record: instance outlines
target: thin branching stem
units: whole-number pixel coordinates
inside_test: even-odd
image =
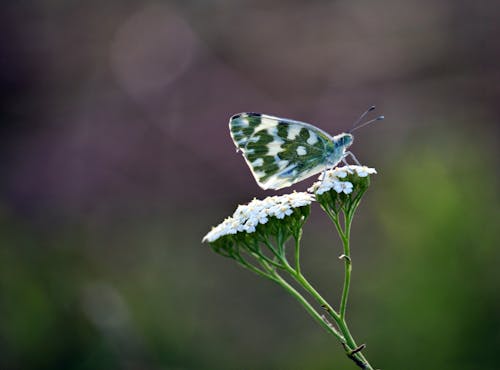
[[[345,214],[344,226],[344,230],[341,236],[343,247],[344,252],[343,256],[345,271],[344,278],[344,282],[340,306],[340,313],[341,319],[345,321],[346,310],[347,306],[347,302],[349,293],[352,268],[351,258],[350,253],[350,232],[351,220],[348,214]]]
[[[257,236],[251,235],[255,230],[242,234],[227,233],[227,239],[216,246],[223,249],[217,252],[234,259],[245,268],[280,285],[299,302],[312,317],[328,332],[340,341],[348,357],[361,369],[374,370],[363,354],[364,344],[358,346],[351,333],[347,324],[346,317],[352,270],[352,263],[350,251],[350,245],[351,227],[354,216],[369,182],[357,179],[355,183],[355,189],[350,193],[337,193],[333,190],[323,195],[316,194],[316,198],[327,215],[335,226],[343,247],[343,254],[339,257],[344,260],[344,281],[338,311],[321,296],[317,289],[307,280],[302,271],[300,258],[301,254],[300,246],[302,235],[302,228],[310,209],[306,207],[298,214],[290,218],[280,218],[266,224],[257,226]],[[294,251],[288,255],[294,261],[288,262],[285,243],[293,237],[294,241]],[[213,231],[211,237],[218,232],[224,232],[224,228]],[[310,203],[312,195],[303,196]]]
[[[300,292],[299,292],[278,274],[274,273],[275,281],[291,294],[294,298],[298,300],[310,315],[325,329],[330,333],[334,335],[339,341],[344,342],[346,341],[338,331],[323,315],[319,314],[317,310],[304,298]]]
[[[300,275],[301,274],[300,261],[300,243],[302,235],[302,227],[298,232],[294,239],[295,241],[295,272]]]

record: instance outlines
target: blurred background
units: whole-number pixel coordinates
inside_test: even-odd
[[[98,1],[46,1],[1,3],[0,77],[1,81],[0,170],[0,369],[141,369],[300,370],[355,369],[333,337],[326,334],[282,288],[249,273],[200,243],[203,235],[235,210],[237,204],[275,193],[259,190],[240,154],[236,154],[228,132],[228,118],[236,112],[255,111],[310,122],[333,134],[343,131],[372,103],[387,119],[357,132],[352,150],[361,162],[378,169],[353,226],[353,277],[348,315],[352,331],[359,343],[367,343],[366,355],[375,367],[383,369],[498,369],[498,348],[500,344],[499,160],[500,84],[500,7],[497,1],[284,1],[280,0]],[[343,273],[340,245],[333,228],[316,206],[304,234],[303,271],[337,307]],[[312,183],[312,178],[292,188],[303,191]]]

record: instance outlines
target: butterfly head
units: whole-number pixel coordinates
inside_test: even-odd
[[[348,133],[341,133],[343,134],[336,135],[334,139],[335,145],[337,148],[341,148],[346,149],[350,146],[352,145],[354,139],[352,134]]]

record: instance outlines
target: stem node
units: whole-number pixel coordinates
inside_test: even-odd
[[[365,343],[361,345],[352,350],[350,350],[346,343],[342,343],[343,346],[345,350],[347,357],[351,359],[352,361],[356,363],[356,365],[363,369],[371,369],[371,368],[367,362],[357,357],[356,354],[366,347]]]
[[[343,254],[338,257],[341,261],[343,259],[350,263],[351,263],[351,259],[348,255],[344,254]]]
[[[350,354],[353,355],[357,353],[358,352],[362,351],[366,346],[366,344],[362,344],[360,345],[356,348],[350,351]]]

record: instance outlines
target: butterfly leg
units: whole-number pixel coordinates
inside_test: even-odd
[[[347,162],[345,160],[346,157],[349,156],[351,157],[358,166],[361,166],[360,162],[357,159],[352,152],[348,151],[346,152],[345,152],[344,156],[342,160],[343,160],[343,162],[347,164]]]
[[[326,179],[326,172],[332,169],[332,167],[328,167],[324,169],[322,173],[322,178],[320,186],[322,186],[324,182]]]
[[[353,173],[353,171],[350,166],[346,159],[349,155],[352,158],[357,165],[361,166],[360,162],[357,159],[352,152],[348,151],[346,152],[345,152],[343,157],[342,158],[342,162],[346,165],[348,172]]]
[[[351,169],[350,165],[349,164],[346,160],[345,157],[346,159],[346,155],[342,158],[342,162],[345,164],[345,168],[346,167],[348,172],[350,173],[354,172]]]

